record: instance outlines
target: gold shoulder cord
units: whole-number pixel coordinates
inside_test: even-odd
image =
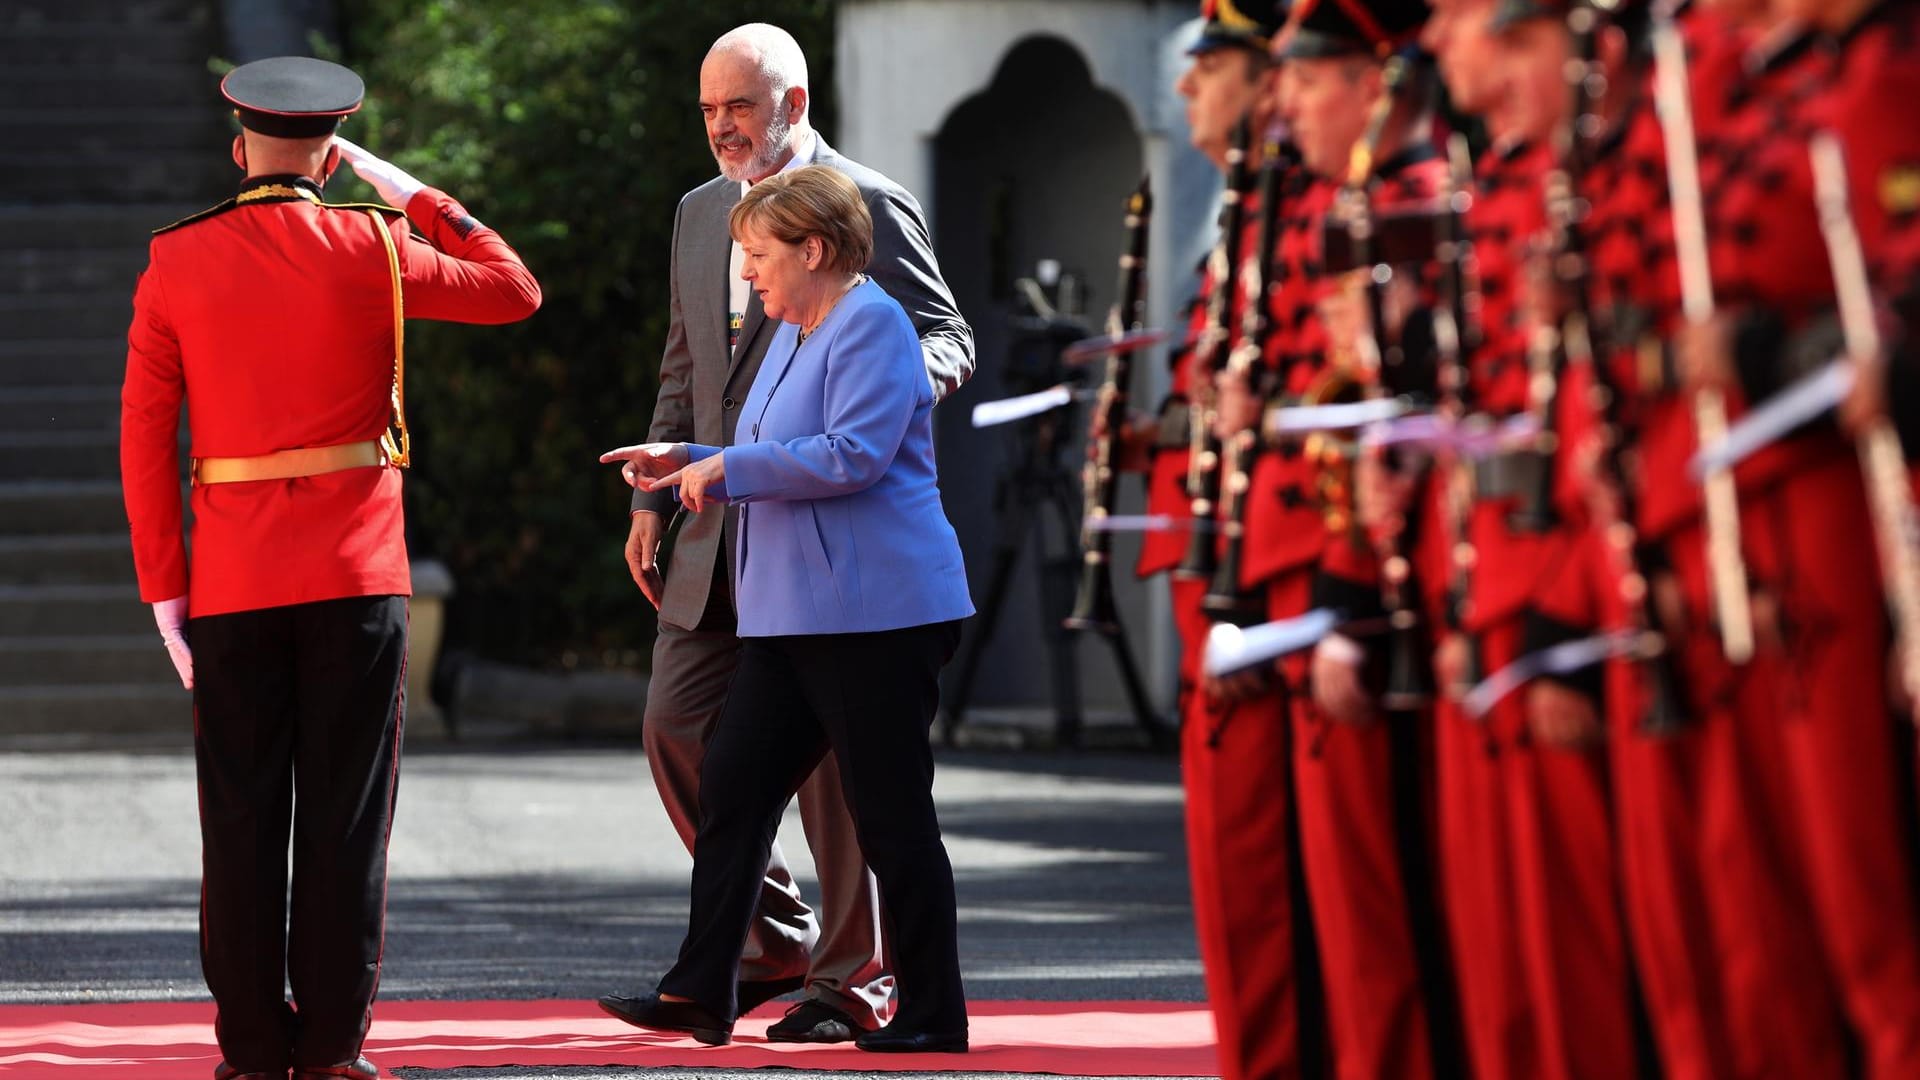
[[[381,443],[389,459],[396,468],[408,468],[410,464],[410,438],[404,408],[404,324],[402,276],[396,247],[386,222],[376,210],[368,209],[367,213],[375,225],[385,247],[392,286],[394,329],[394,364],[391,396],[394,418],[392,428],[382,435]]]

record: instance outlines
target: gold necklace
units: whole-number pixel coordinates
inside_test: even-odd
[[[851,283],[846,286],[833,300],[815,321],[812,327],[801,327],[798,333],[798,342],[804,342],[810,334],[816,330],[837,305],[839,301],[868,279],[864,273],[855,275]]]

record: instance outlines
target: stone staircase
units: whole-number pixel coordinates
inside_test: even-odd
[[[0,737],[85,737],[119,733],[165,734],[185,743],[191,724],[189,699],[175,678],[146,607],[138,603],[118,479],[118,397],[133,284],[145,261],[149,231],[218,200],[231,189],[236,174],[224,155],[228,132],[207,62],[220,48],[216,0],[9,0],[0,6]]]

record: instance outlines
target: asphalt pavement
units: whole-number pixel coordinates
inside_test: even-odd
[[[383,999],[569,999],[648,990],[674,956],[685,922],[690,859],[666,822],[637,746],[505,745],[408,749],[390,857],[389,925],[381,992]],[[1204,998],[1186,885],[1177,763],[1170,757],[1120,753],[942,751],[935,793],[957,881],[963,973],[971,999],[1200,1001]],[[0,752],[0,1003],[206,999],[195,952],[198,852],[192,758],[181,749]],[[402,1070],[404,1076],[505,1080],[712,1076],[729,1070]],[[780,840],[811,896],[813,872],[797,817],[789,812]],[[825,1074],[782,1072],[790,1080]]]

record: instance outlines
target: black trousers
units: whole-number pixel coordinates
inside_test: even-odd
[[[791,797],[829,751],[835,755],[862,852],[877,878],[898,995],[894,1023],[913,1030],[960,1031],[968,1026],[959,968],[953,877],[932,799],[933,763],[928,735],[939,700],[938,674],[959,641],[958,621],[876,633],[745,638],[723,713],[707,747],[700,784],[701,820],[695,843],[689,928],[676,963],[659,984],[660,991],[687,997],[725,1017],[736,1014],[735,979],[781,814]]]
[[[226,1061],[244,1072],[349,1063],[359,1053],[370,1020],[383,946],[387,845],[395,798],[404,707],[407,600],[375,595],[190,619],[188,634],[195,661],[195,740],[203,850],[201,945],[203,971],[217,1008],[216,1035]],[[288,867],[289,834],[292,842],[291,906]]]

